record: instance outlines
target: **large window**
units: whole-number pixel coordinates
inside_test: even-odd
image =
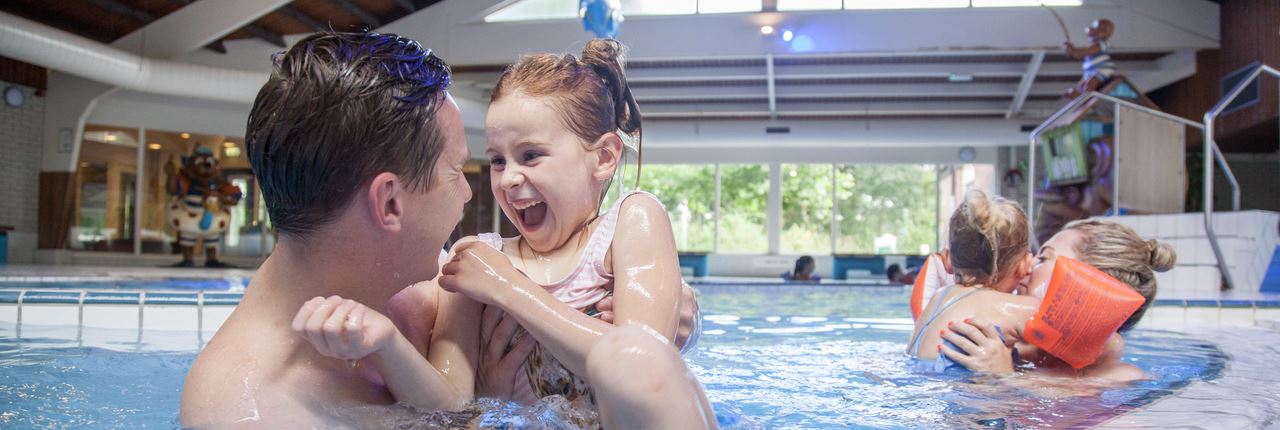
[[[838,165],[836,169],[836,254],[924,254],[932,251],[936,240],[935,228],[937,199],[936,172],[932,166],[918,165]]]
[[[172,164],[176,170],[197,145],[211,149],[222,171],[222,178],[240,189],[243,199],[230,209],[231,215],[219,245],[223,256],[261,256],[269,252],[274,241],[252,172],[243,152],[243,140],[224,136],[86,125],[80,153],[76,187],[75,217],[70,228],[68,248],[76,250],[178,254],[177,231],[173,224],[173,205],[181,203],[166,190],[170,175],[166,173],[166,166]],[[203,244],[196,252],[203,253]],[[197,256],[197,264],[204,258]]]
[[[68,248],[75,250],[132,252],[134,243],[134,219],[137,205],[136,190],[138,171],[138,134],[136,130],[89,125],[84,130],[76,178],[75,211],[68,237]]]
[[[831,254],[832,188],[832,166],[827,164],[783,164],[782,169],[782,218],[780,244],[782,253],[811,254]]]
[[[713,165],[651,165],[644,167],[641,173],[640,189],[653,193],[665,206],[669,214],[677,248],[680,252],[710,252],[714,249],[715,226],[715,169]]]
[[[768,253],[767,203],[769,190],[769,165],[720,165],[721,184],[720,213],[718,240],[718,252],[731,253]]]
[[[666,206],[678,252],[690,253],[767,254],[892,254],[921,255],[935,251],[939,238],[939,219],[949,215],[951,182],[943,182],[945,189],[939,190],[939,179],[957,181],[967,187],[980,187],[981,165],[948,166],[942,175],[933,165],[876,165],[774,164],[776,175],[768,164],[650,164],[643,167],[639,188],[655,195]],[[633,165],[628,167],[620,187],[612,187],[601,206],[605,209],[612,207],[618,191],[636,188]],[[771,218],[769,205],[771,189],[779,190],[780,205],[776,220]],[[777,249],[771,249],[770,236],[778,236]],[[771,184],[771,177],[777,177],[778,184]]]

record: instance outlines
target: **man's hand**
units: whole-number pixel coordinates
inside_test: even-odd
[[[488,397],[508,400],[512,398],[514,387],[518,379],[524,376],[522,370],[536,343],[532,336],[526,334],[512,344],[519,325],[515,319],[496,306],[485,306],[482,316],[481,331],[481,342],[482,348],[479,365],[476,392],[477,397]]]

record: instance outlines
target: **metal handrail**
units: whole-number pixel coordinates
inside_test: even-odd
[[[1038,136],[1063,116],[1093,99],[1098,99],[1139,111],[1158,117],[1202,130],[1207,130],[1204,124],[1187,119],[1098,92],[1094,91],[1073,100],[1051,115],[1031,132],[1029,137],[1028,184],[1029,203],[1033,206],[1027,208],[1028,223],[1031,230],[1030,238],[1033,248],[1038,245],[1034,232],[1036,210],[1034,206],[1036,181],[1036,145]],[[1211,153],[1206,149],[1206,161],[1211,154],[1220,165],[1232,188],[1234,210],[1239,210],[1240,190],[1239,184],[1216,144],[1206,138],[1206,148],[1213,148]],[[1119,162],[1118,139],[1116,139],[1117,150],[1113,162],[1113,186],[1112,199],[1113,215],[1119,215]],[[1225,274],[1225,262],[1211,228],[1206,228],[1221,271]],[[1212,164],[1205,162],[1206,166]]]
[[[1204,158],[1208,160],[1211,149],[1216,152],[1218,157],[1225,166],[1225,160],[1221,158],[1221,152],[1217,147],[1214,135],[1214,124],[1217,118],[1226,108],[1233,101],[1242,93],[1247,86],[1259,78],[1261,74],[1265,72],[1280,79],[1280,71],[1265,65],[1261,65],[1242,80],[1224,97],[1208,111],[1204,115]],[[1206,161],[1204,171],[1204,227],[1218,262],[1225,289],[1235,286],[1232,277],[1228,270],[1214,231],[1212,222],[1213,208],[1212,204],[1213,196],[1213,164]],[[1238,211],[1240,206],[1238,186],[1229,168],[1225,167],[1224,172],[1236,187],[1233,191],[1233,210]]]

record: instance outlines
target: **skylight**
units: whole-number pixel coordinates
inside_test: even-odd
[[[843,6],[843,0],[777,0],[777,9],[780,11],[820,10],[840,10]]]
[[[688,15],[697,13],[698,4],[698,0],[621,0],[623,16],[640,15]]]
[[[484,20],[488,22],[503,22],[560,19],[570,19],[578,17],[578,2],[571,0],[522,0],[486,16]]]
[[[972,0],[972,7],[1034,7],[1042,5],[1047,6],[1081,6],[1082,0]]]
[[[936,8],[964,8],[969,6],[969,0],[845,0],[845,9],[913,9]]]
[[[762,10],[762,4],[761,0],[697,0],[698,13],[704,14],[717,13],[750,12],[758,12]]]
[[[776,0],[776,9],[782,11],[900,9],[961,8],[1067,6],[1080,6],[1083,0]],[[626,16],[651,15],[684,15],[726,13],[761,12],[763,7],[762,0],[621,0],[622,14]],[[485,17],[485,22],[500,22],[573,19],[578,17],[578,0],[521,0]]]

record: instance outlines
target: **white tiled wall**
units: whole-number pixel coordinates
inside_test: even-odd
[[[1181,332],[1199,328],[1230,327],[1250,327],[1255,326],[1268,327],[1271,321],[1280,321],[1280,308],[1254,308],[1162,306],[1152,306],[1136,327],[1142,329],[1176,331]]]
[[[86,305],[84,309],[84,326],[91,327],[113,329],[137,329],[139,320],[139,311],[137,306],[119,305]]]
[[[44,97],[35,97],[33,88],[15,85],[25,96],[23,105],[17,108],[5,106],[0,111],[0,155],[0,200],[0,224],[16,228],[9,236],[8,255],[9,263],[30,263],[35,245],[34,239],[38,222],[38,197],[44,117]],[[0,81],[0,88],[12,86],[8,82]]]
[[[1204,230],[1204,217],[1199,213],[1162,215],[1135,215],[1106,218],[1129,226],[1144,238],[1160,240],[1173,246],[1178,255],[1177,264],[1172,271],[1156,274],[1160,298],[1201,297],[1212,295],[1221,289],[1217,262]],[[1258,291],[1280,237],[1276,229],[1280,221],[1280,214],[1264,211],[1216,212],[1213,217],[1214,228],[1237,291],[1245,292]]]

